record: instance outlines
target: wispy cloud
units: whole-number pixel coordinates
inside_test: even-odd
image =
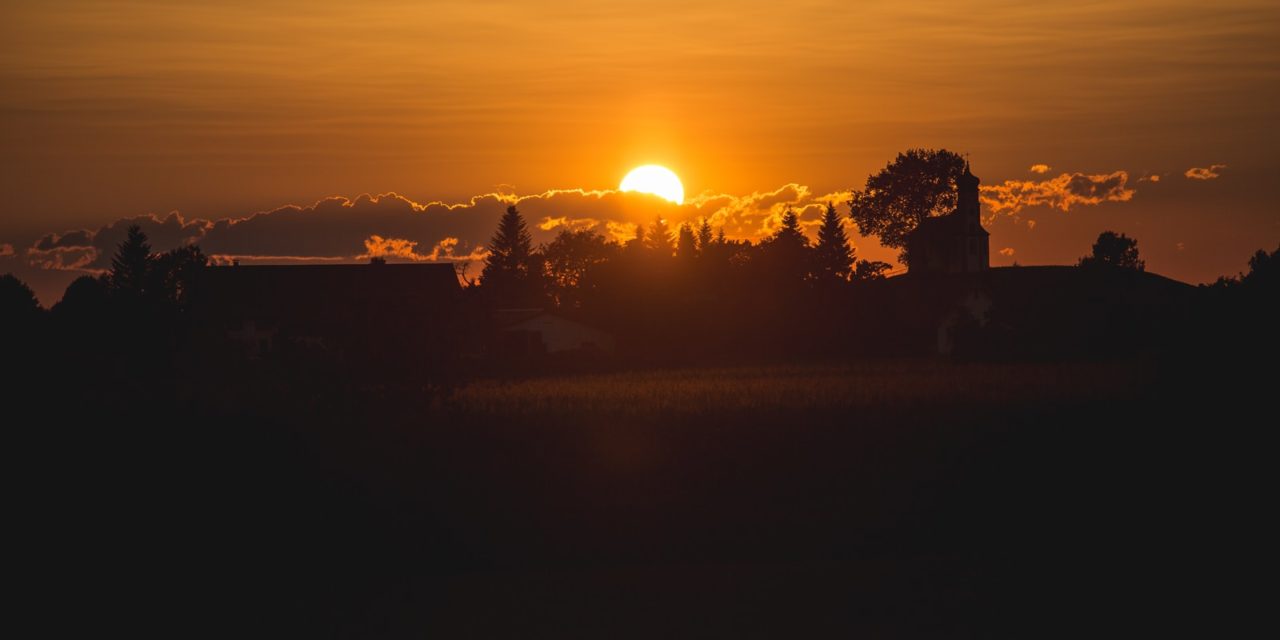
[[[1051,168],[1048,164],[1039,163],[1038,164],[1034,164],[1029,167],[1029,171],[1033,173],[1040,174],[1044,174],[1048,172]]]
[[[1063,173],[1056,177],[1040,181],[1007,180],[1001,184],[981,187],[981,200],[988,208],[992,215],[1015,215],[1027,207],[1047,206],[1066,212],[1073,207],[1095,205],[1105,202],[1126,202],[1133,198],[1136,191],[1128,186],[1129,174],[1125,171],[1120,170],[1107,174]]]
[[[620,242],[635,237],[637,226],[661,217],[673,228],[706,220],[732,238],[756,240],[775,231],[787,207],[797,212],[805,229],[813,229],[828,201],[842,206],[849,196],[847,192],[816,195],[805,185],[793,183],[740,196],[706,191],[680,206],[650,195],[609,190],[562,189],[527,195],[497,192],[475,196],[463,202],[417,202],[395,193],[326,198],[307,206],[287,205],[245,216],[213,220],[185,218],[178,213],[121,218],[96,229],[79,229],[47,234],[24,251],[27,263],[34,268],[99,271],[109,267],[111,255],[125,238],[129,225],[140,224],[157,252],[196,242],[218,262],[269,263],[364,261],[372,257],[413,261],[479,262],[487,254],[485,246],[507,205],[516,205],[530,223],[535,242],[549,242],[560,229],[595,229]]]
[[[1011,257],[1015,254],[1015,250],[1010,247],[1006,247],[999,250],[999,254],[1007,257]]]
[[[1193,167],[1188,169],[1184,174],[1186,178],[1198,180],[1211,180],[1220,177],[1222,170],[1227,168],[1227,164],[1213,164],[1206,167]]]

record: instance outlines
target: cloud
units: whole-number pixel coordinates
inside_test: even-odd
[[[384,238],[378,235],[371,235],[364,242],[366,253],[357,257],[367,259],[372,257],[387,258],[392,257],[413,260],[426,260],[427,256],[420,255],[415,251],[419,242],[398,238]]]
[[[361,261],[376,257],[390,260],[467,262],[482,260],[489,254],[488,248],[481,246],[474,246],[469,253],[461,254],[456,252],[461,244],[460,239],[453,237],[446,237],[437,242],[428,253],[420,253],[416,249],[420,242],[399,238],[386,238],[376,235],[372,235],[364,241],[366,252],[355,257]]]
[[[1160,182],[1161,178],[1161,174],[1153,174],[1139,178],[1139,182],[1146,181],[1154,183]]]
[[[563,227],[573,231],[591,229],[599,226],[599,221],[591,218],[571,219],[566,216],[562,216],[554,218],[547,216],[542,219],[537,226],[541,230],[548,231]]]
[[[1134,196],[1135,190],[1127,186],[1129,175],[1126,171],[1121,170],[1106,174],[1063,173],[1056,177],[1040,181],[1007,180],[1003,183],[981,187],[981,199],[993,215],[1015,215],[1027,207],[1048,206],[1065,212],[1076,206],[1096,205],[1105,202],[1127,202]]]
[[[1210,180],[1218,178],[1221,174],[1221,170],[1227,168],[1227,164],[1213,164],[1207,167],[1193,167],[1188,169],[1184,174],[1186,178],[1198,180]]]
[[[528,221],[535,243],[550,242],[561,229],[595,228],[614,240],[625,241],[635,236],[637,226],[663,217],[673,229],[684,223],[695,224],[704,219],[731,238],[756,240],[776,230],[787,207],[796,211],[804,228],[812,230],[829,200],[839,205],[848,200],[848,191],[815,196],[808,187],[793,183],[740,196],[706,191],[680,206],[649,194],[601,190],[564,189],[523,196],[507,192],[487,193],[459,203],[416,202],[395,193],[324,198],[308,206],[287,205],[245,216],[216,219],[186,219],[178,212],[122,218],[96,229],[76,229],[44,235],[22,254],[31,267],[95,272],[109,268],[111,257],[133,223],[142,227],[156,252],[195,242],[217,262],[266,263],[353,262],[377,256],[393,260],[471,262],[476,266],[486,256],[486,245],[508,205],[516,205]]]
[[[1001,248],[998,253],[1001,255],[1009,257],[1013,256],[1015,254],[1015,250],[1010,247]]]
[[[1028,219],[1026,222],[1029,231],[1034,230],[1037,224],[1036,220],[1032,219]]]
[[[12,244],[4,243],[0,245],[0,257],[13,257],[16,253]]]
[[[93,247],[55,247],[48,249],[33,247],[26,250],[26,260],[29,265],[43,270],[70,270],[92,272],[97,272],[103,270],[95,265],[101,254]]]
[[[1040,174],[1044,174],[1048,172],[1051,168],[1048,164],[1039,163],[1038,164],[1034,164],[1029,167],[1029,171],[1033,173]]]

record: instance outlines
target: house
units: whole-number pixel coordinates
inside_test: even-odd
[[[615,340],[612,334],[576,321],[538,309],[509,309],[497,311],[495,321],[498,328],[498,348],[506,355],[528,356],[542,354],[576,353],[611,354],[615,351]]]
[[[283,348],[324,350],[336,355],[428,357],[430,353],[447,353],[455,348],[461,289],[451,263],[412,263],[408,264],[355,264],[222,266],[206,268],[193,293],[193,314],[208,330],[233,344],[243,344],[252,359]]]
[[[979,179],[971,173],[968,161],[964,173],[957,181],[957,206],[951,213],[941,216],[925,218],[907,238],[907,254],[910,273],[973,273],[985,271],[989,268],[989,234],[981,225],[979,193]]]

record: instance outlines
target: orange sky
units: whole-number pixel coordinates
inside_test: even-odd
[[[180,211],[186,220],[236,218],[290,204],[309,206],[326,196],[396,192],[417,203],[459,203],[495,191],[531,196],[553,189],[610,189],[635,164],[662,163],[683,177],[687,193],[742,197],[802,184],[810,199],[847,190],[908,146],[944,147],[969,153],[985,186],[1018,182],[988,195],[995,200],[1022,193],[1021,208],[988,208],[992,236],[993,264],[1069,263],[1105,228],[1136,235],[1149,269],[1195,283],[1240,270],[1251,251],[1280,242],[1276,149],[1280,136],[1280,5],[1270,1],[1066,3],[1052,6],[1012,1],[832,2],[325,2],[4,2],[0,7],[0,181],[5,193],[0,224],[0,271],[16,271],[48,300],[68,280],[48,254],[58,238],[82,228],[94,232],[120,218]],[[1054,195],[1075,176],[1111,176],[1124,171],[1123,196],[1095,203]],[[369,221],[314,229],[303,220],[280,234],[353,234],[341,244],[355,257],[369,235],[392,236]],[[424,251],[445,238],[411,237]],[[857,239],[868,258],[877,253],[873,242]],[[766,210],[746,226],[763,229]],[[262,239],[243,248],[271,249]],[[300,240],[281,249],[314,246]]]

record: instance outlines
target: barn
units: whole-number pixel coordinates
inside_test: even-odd
[[[616,345],[613,335],[607,332],[574,320],[536,308],[499,310],[496,315],[499,337],[499,348],[504,354],[525,356],[543,354],[586,353],[601,355],[613,353]]]

